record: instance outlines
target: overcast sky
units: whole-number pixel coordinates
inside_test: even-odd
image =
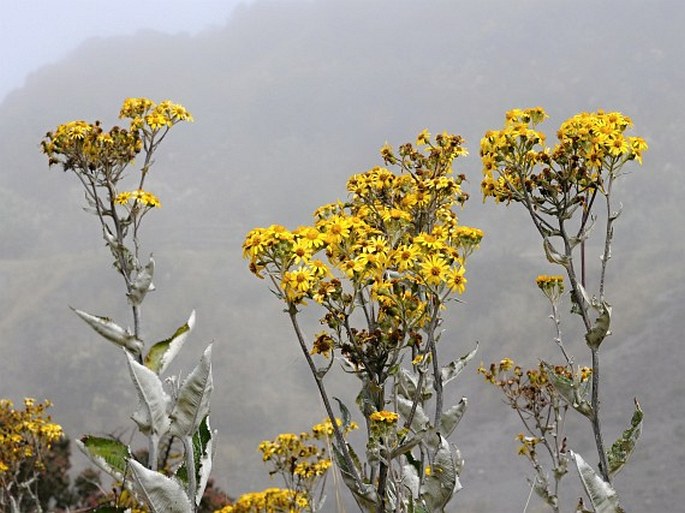
[[[140,30],[149,29],[172,34],[183,32],[193,34],[211,27],[224,25],[236,5],[243,3],[251,3],[252,0],[64,0],[58,2],[44,0],[3,0],[0,15],[0,100],[4,100],[7,94],[23,85],[27,75],[43,66],[61,60],[88,38],[132,34]]]
[[[212,426],[220,431],[213,475],[220,487],[232,494],[271,485],[255,446],[283,429],[296,432],[321,419],[320,403],[281,309],[264,284],[250,277],[239,244],[248,229],[277,222],[293,227],[312,220],[309,213],[322,203],[345,198],[345,178],[379,163],[378,148],[386,141],[394,145],[412,139],[422,128],[465,134],[471,156],[456,164],[473,198],[459,221],[484,229],[488,237],[469,269],[469,294],[445,323],[445,360],[459,357],[481,340],[477,361],[491,362],[510,355],[526,366],[540,357],[558,358],[545,317],[546,307],[532,280],[539,272],[558,272],[549,266],[522,209],[504,209],[480,202],[478,142],[484,131],[501,126],[505,109],[542,104],[552,116],[543,129],[553,138],[555,126],[572,113],[600,108],[625,111],[636,121],[632,135],[646,136],[650,145],[643,169],[632,165],[618,195],[626,205],[618,224],[609,295],[615,311],[603,369],[606,443],[619,436],[629,420],[636,394],[648,415],[633,465],[619,476],[618,488],[634,511],[683,511],[685,489],[677,476],[685,458],[685,382],[682,377],[685,286],[685,225],[681,205],[685,184],[679,161],[685,103],[685,3],[681,0],[576,0],[572,2],[541,0],[299,0],[293,9],[272,9],[275,0],[0,0],[0,394],[17,400],[26,395],[54,401],[53,417],[72,438],[128,427],[130,388],[125,368],[112,362],[114,346],[96,340],[66,306],[72,305],[127,322],[129,312],[109,256],[91,219],[82,212],[78,180],[48,166],[37,145],[47,130],[66,120],[115,116],[122,97],[134,94],[183,102],[197,118],[192,127],[179,127],[162,149],[151,186],[165,206],[145,232],[145,250],[154,250],[160,272],[145,324],[150,341],[167,334],[195,308],[200,320],[188,348],[179,357],[179,368],[190,370],[206,342],[215,341],[216,376]],[[454,440],[465,452],[464,489],[449,511],[522,512],[527,501],[526,462],[515,455],[514,436],[522,428],[475,372],[476,362],[450,394],[469,396],[470,408]],[[586,454],[593,436],[585,423],[569,420],[570,446]],[[582,335],[569,321],[563,328],[579,364],[588,362]],[[207,37],[128,37],[142,30],[194,35],[209,29]],[[354,383],[336,377],[344,401],[354,404]],[[81,46],[87,40],[125,36],[123,43]],[[599,250],[589,249],[588,266],[600,266]],[[311,313],[306,329],[311,335],[321,329]],[[577,477],[569,476],[569,495],[580,489]],[[74,466],[82,466],[86,459],[74,450]]]

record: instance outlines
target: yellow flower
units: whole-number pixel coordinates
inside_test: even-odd
[[[369,416],[369,420],[376,423],[386,424],[391,425],[397,423],[399,417],[397,413],[390,411],[384,410],[379,411],[375,411]]]
[[[464,276],[465,271],[465,267],[463,265],[456,269],[452,267],[446,274],[445,281],[448,287],[451,291],[456,292],[460,295],[464,293],[467,280]]]
[[[294,233],[309,249],[315,250],[323,246],[325,242],[323,234],[315,227],[302,227],[297,229]]]
[[[322,223],[320,226],[325,235],[325,242],[328,244],[339,244],[350,236],[350,232],[351,224],[350,220],[342,216],[336,215]]]
[[[628,148],[628,143],[622,135],[617,135],[609,140],[609,152],[613,157],[618,157],[627,152]]]
[[[440,256],[436,255],[430,255],[420,264],[421,275],[428,285],[439,286],[445,279],[449,270],[449,267],[445,260]]]
[[[78,121],[74,121],[63,125],[66,135],[69,140],[83,140],[93,129],[92,125],[89,124],[84,121],[80,120]]]
[[[147,98],[126,98],[120,111],[119,118],[139,118],[147,111],[154,106],[154,102],[153,102]]]
[[[291,249],[295,264],[299,264],[308,261],[312,254],[311,247],[306,241],[300,239],[295,241]]]
[[[161,128],[171,126],[173,122],[165,116],[162,112],[155,111],[144,118],[147,125],[154,130],[157,130]]]
[[[140,130],[145,122],[152,130],[158,130],[166,127],[170,127],[181,121],[193,122],[193,117],[184,106],[165,100],[157,104],[147,98],[127,98],[124,102],[120,111],[119,118],[127,118],[131,119],[131,130]]]
[[[592,368],[591,368],[584,366],[580,368],[580,378],[581,382],[587,381],[591,376],[592,374]]]
[[[399,271],[405,271],[412,268],[420,255],[419,247],[412,244],[402,244],[397,249],[392,252],[391,260]]]
[[[333,426],[331,422],[330,418],[325,418],[322,422],[317,424],[312,427],[312,434],[315,439],[319,440],[325,437],[329,437],[333,436],[334,432]],[[346,427],[343,434],[345,435],[349,433],[350,431],[358,429],[359,426],[354,422],[350,422]],[[343,424],[342,419],[336,418],[335,420],[338,427],[341,427]]]
[[[514,362],[511,358],[505,357],[500,362],[499,367],[500,371],[505,372],[513,368],[514,366]]]
[[[564,279],[562,275],[538,275],[535,280],[537,285],[544,294],[552,301],[557,301],[560,297],[564,290]]]
[[[311,289],[314,279],[313,273],[310,268],[302,267],[292,271],[286,272],[283,281],[283,287],[289,297],[298,297],[306,293]]]
[[[421,131],[417,137],[416,144],[418,146],[424,145],[428,143],[430,139],[431,135],[426,128],[425,130]]]
[[[349,278],[354,278],[364,271],[365,265],[364,263],[355,258],[354,258],[343,261],[339,266],[340,268]]]
[[[440,250],[444,248],[445,244],[443,240],[438,239],[434,234],[430,233],[421,233],[414,238],[413,243],[417,244],[421,247],[426,250]]]
[[[274,224],[270,226],[267,230],[267,234],[271,239],[279,241],[291,241],[294,239],[294,235],[283,226]]]
[[[632,154],[633,158],[642,164],[642,153],[649,148],[645,140],[639,137],[629,137],[628,140]]]

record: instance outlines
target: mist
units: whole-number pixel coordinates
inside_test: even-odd
[[[179,358],[181,369],[192,366],[208,342],[214,341],[215,388],[211,423],[220,432],[213,474],[217,484],[233,496],[271,484],[255,447],[280,432],[306,430],[324,414],[283,310],[262,281],[254,279],[240,255],[243,236],[253,227],[279,223],[293,227],[310,222],[314,208],[345,197],[346,177],[380,164],[379,147],[412,141],[423,128],[462,134],[472,155],[457,162],[471,197],[459,220],[486,232],[480,251],[470,258],[465,304],[455,305],[443,335],[445,358],[461,356],[480,342],[479,360],[488,363],[508,355],[527,365],[557,355],[544,301],[532,283],[537,274],[554,272],[522,210],[481,202],[478,145],[484,131],[500,127],[509,108],[543,105],[551,117],[543,126],[551,140],[560,122],[580,111],[621,110],[634,120],[634,134],[645,137],[650,147],[642,167],[635,165],[619,183],[617,197],[625,206],[617,227],[608,288],[614,311],[611,338],[603,345],[605,437],[612,441],[627,426],[636,394],[646,414],[644,433],[630,465],[615,480],[624,505],[631,510],[676,511],[685,498],[680,477],[685,444],[685,384],[682,373],[685,238],[681,201],[685,185],[678,163],[685,100],[684,5],[680,2],[408,1],[259,1],[236,7],[227,23],[194,35],[144,31],[129,36],[90,38],[64,59],[36,71],[0,105],[0,372],[3,398],[50,398],[53,415],[73,440],[85,433],[120,433],[129,426],[135,398],[116,348],[98,339],[67,307],[83,307],[124,321],[128,305],[94,219],[82,211],[83,196],[76,178],[48,165],[38,146],[43,135],[60,123],[78,118],[113,125],[123,98],[135,95],[183,103],[192,113],[196,122],[175,128],[160,150],[148,184],[165,206],[148,219],[142,235],[144,250],[155,254],[157,291],[146,301],[144,332],[152,341],[167,337],[196,309],[198,326]],[[466,371],[452,393],[469,397],[470,408],[452,439],[464,454],[463,490],[452,500],[450,511],[494,512],[522,511],[529,491],[527,462],[516,455],[517,418],[475,372],[476,365]],[[568,426],[579,453],[593,447],[587,424]],[[568,325],[572,352],[584,356],[582,335]],[[331,385],[342,394],[356,394],[356,383],[341,377]],[[589,248],[590,261],[597,265],[600,248]],[[313,316],[306,327],[311,335],[318,326]],[[84,466],[85,458],[75,452],[73,462]]]

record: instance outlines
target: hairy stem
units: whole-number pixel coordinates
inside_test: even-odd
[[[295,304],[288,302],[288,312],[290,320],[301,348],[316,384],[325,409],[333,428],[335,439],[341,453],[358,489],[361,491],[363,487],[361,478],[349,452],[341,430],[336,421],[336,417],[333,411],[328,394],[325,388],[322,377],[320,376],[309,352],[297,319],[297,310]]]
[[[597,452],[599,459],[599,469],[602,476],[605,481],[610,484],[611,482],[608,470],[607,459],[602,436],[600,418],[599,412],[600,412],[599,388],[600,376],[599,353],[598,349],[592,349],[592,388],[591,399],[593,412],[592,419],[592,424]]]

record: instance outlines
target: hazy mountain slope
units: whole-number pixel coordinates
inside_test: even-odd
[[[237,10],[227,27],[193,37],[140,33],[134,37],[90,40],[68,59],[38,72],[0,106],[0,331],[2,395],[51,397],[56,417],[74,437],[85,431],[109,432],[125,427],[133,406],[125,366],[112,365],[117,349],[94,337],[66,306],[87,308],[126,323],[128,312],[95,222],[80,210],[82,195],[74,177],[48,167],[37,147],[41,137],[58,123],[79,117],[113,123],[122,98],[135,94],[182,102],[195,114],[195,124],[176,128],[161,151],[149,183],[165,204],[144,226],[145,251],[154,251],[159,270],[156,293],[145,303],[145,329],[152,341],[167,336],[197,308],[198,330],[180,363],[189,368],[207,342],[215,340],[217,384],[213,424],[221,431],[215,472],[220,485],[235,493],[268,484],[255,446],[281,430],[303,430],[322,415],[282,310],[262,282],[251,278],[239,253],[243,235],[250,227],[277,222],[292,225],[308,222],[315,206],[345,196],[344,181],[349,175],[380,163],[377,153],[383,142],[403,143],[424,128],[462,132],[473,154],[460,164],[473,197],[460,219],[487,232],[483,247],[470,263],[467,303],[456,307],[444,339],[448,357],[463,354],[479,339],[484,362],[511,355],[532,365],[538,355],[553,356],[545,303],[531,283],[536,274],[553,271],[541,255],[539,242],[519,211],[479,202],[478,140],[486,129],[499,127],[507,108],[543,104],[553,117],[546,125],[551,138],[561,120],[579,110],[616,109],[629,113],[651,146],[643,168],[636,168],[619,186],[625,209],[617,229],[611,297],[615,310],[614,336],[602,350],[609,384],[603,392],[608,439],[618,434],[628,420],[633,396],[638,393],[647,415],[644,442],[617,484],[631,510],[674,511],[683,498],[678,472],[685,435],[685,403],[678,363],[683,357],[683,216],[679,201],[685,190],[678,163],[685,83],[681,29],[685,11],[679,2],[464,2],[263,2]],[[470,372],[452,393],[471,397],[471,409],[455,436],[467,460],[464,486],[453,510],[500,512],[522,510],[528,491],[520,472],[528,469],[516,459],[513,438],[520,430],[512,413]],[[587,426],[578,425],[577,448],[592,450]],[[357,384],[340,379],[334,386],[349,398]],[[573,353],[584,354],[579,337],[570,342]]]

